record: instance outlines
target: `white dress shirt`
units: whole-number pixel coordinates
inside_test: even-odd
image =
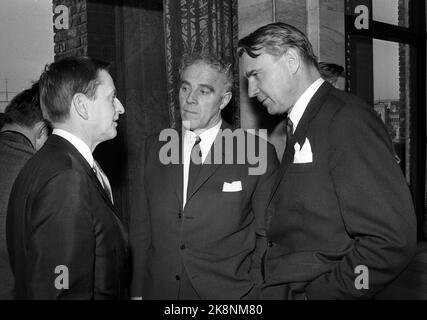
[[[187,191],[188,185],[189,169],[191,154],[192,149],[195,143],[197,135],[192,131],[184,129],[183,148],[183,207],[184,209],[187,199]],[[220,120],[217,125],[201,133],[199,136],[201,140],[200,145],[202,156],[202,163],[204,162],[215,140],[220,129],[222,124],[222,120]]]
[[[304,93],[300,96],[291,110],[289,117],[293,124],[293,131],[294,133],[301,118],[310,101],[315,94],[318,90],[325,80],[321,78],[319,78],[308,87]]]
[[[92,153],[88,145],[79,138],[73,134],[67,131],[60,129],[54,129],[52,133],[61,137],[65,139],[71,143],[79,152],[86,160],[90,166],[94,171],[103,188],[104,188],[112,203],[114,203],[111,186],[109,182],[108,178],[97,163],[95,163]]]
[[[86,160],[89,164],[92,169],[94,164],[94,159],[91,151],[88,145],[79,138],[73,134],[67,131],[60,129],[54,129],[52,133],[53,134],[57,135],[65,139],[73,145]]]

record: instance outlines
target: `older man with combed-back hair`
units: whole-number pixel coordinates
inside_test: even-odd
[[[251,165],[246,154],[240,154],[245,160],[238,164],[236,154],[232,162],[226,163],[223,158],[240,147],[245,149],[249,134],[241,133],[242,141],[232,141],[228,148],[222,143],[222,133],[232,133],[231,126],[221,119],[221,110],[226,107],[231,98],[232,79],[230,65],[209,54],[191,54],[182,60],[179,96],[182,128],[177,130],[168,129],[178,138],[174,142],[164,140],[162,133],[147,137],[139,159],[140,167],[137,172],[136,183],[132,191],[133,196],[130,223],[130,240],[132,251],[133,272],[131,290],[132,296],[147,299],[257,299],[262,280],[261,267],[262,254],[266,245],[264,221],[265,217],[265,205],[271,190],[278,162],[273,147],[264,141],[265,148],[262,160],[265,164],[265,171],[257,175],[248,175]],[[162,150],[170,144],[179,155],[178,163],[162,163]],[[261,144],[261,138],[253,137],[254,144]],[[212,155],[220,155],[220,163],[215,162]]]

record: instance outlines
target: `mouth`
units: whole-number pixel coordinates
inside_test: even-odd
[[[260,103],[264,105],[265,103],[268,99],[268,97],[262,96],[257,96],[257,99]]]
[[[190,114],[197,115],[198,113],[197,112],[185,109],[183,109],[184,112]]]

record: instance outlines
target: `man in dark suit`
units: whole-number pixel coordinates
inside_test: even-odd
[[[130,226],[130,241],[132,250],[133,270],[131,296],[146,299],[255,299],[261,282],[261,258],[266,244],[264,223],[266,203],[270,194],[278,164],[274,149],[266,140],[240,130],[232,131],[230,126],[221,119],[221,111],[231,100],[232,76],[230,66],[211,55],[203,54],[194,54],[184,58],[181,69],[181,83],[179,97],[183,128],[179,130],[168,129],[146,139],[139,161],[141,166],[137,172],[136,185],[132,191],[133,199]],[[250,147],[260,148],[259,171],[253,172],[255,162],[250,162]],[[168,162],[168,149],[175,161]]]
[[[416,222],[410,192],[400,169],[394,158],[392,143],[383,124],[372,108],[353,95],[337,90],[320,77],[316,58],[307,37],[295,27],[282,23],[276,23],[262,27],[239,41],[239,53],[248,82],[248,96],[257,98],[267,109],[270,114],[282,114],[287,112],[287,145],[268,207],[267,236],[269,240],[265,260],[265,284],[261,297],[268,299],[345,299],[370,298],[393,279],[408,265],[416,250]]]
[[[91,154],[98,144],[116,136],[117,121],[124,108],[116,97],[115,86],[105,63],[89,58],[66,58],[49,65],[40,77],[40,97],[43,113],[53,126],[53,133],[44,146],[25,166],[19,175],[12,189],[7,216],[7,244],[15,280],[14,294],[16,299],[116,299],[124,297],[126,285],[127,233],[114,207],[111,189],[107,178]]]
[[[18,174],[28,160],[42,147],[48,136],[49,130],[48,125],[43,118],[38,99],[38,82],[29,89],[25,90],[14,97],[5,110],[5,123],[0,132],[0,300],[8,299],[12,298],[13,280],[13,276],[10,266],[6,243],[6,216],[8,201],[13,184]]]

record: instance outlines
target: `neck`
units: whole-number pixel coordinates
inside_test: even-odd
[[[293,107],[296,102],[301,96],[315,81],[321,77],[321,76],[317,69],[313,67],[308,66],[304,66],[304,70],[301,70],[301,72],[297,80],[298,85],[296,86],[296,90],[294,96],[295,98],[291,108],[290,108],[289,112]]]
[[[193,131],[196,135],[199,135],[208,130],[214,127],[219,123],[221,119],[220,115],[217,115],[219,116],[215,118],[208,127],[197,129]]]
[[[75,126],[71,123],[53,123],[52,125],[54,129],[60,129],[68,132],[74,135],[84,142],[90,149],[92,153],[93,153],[98,143],[92,141],[90,134],[82,128],[80,127]]]
[[[36,138],[35,134],[32,131],[32,130],[18,124],[11,124],[5,123],[7,124],[4,124],[1,130],[1,132],[6,131],[13,131],[18,132],[26,137],[31,143],[33,147],[34,148],[35,148]]]

